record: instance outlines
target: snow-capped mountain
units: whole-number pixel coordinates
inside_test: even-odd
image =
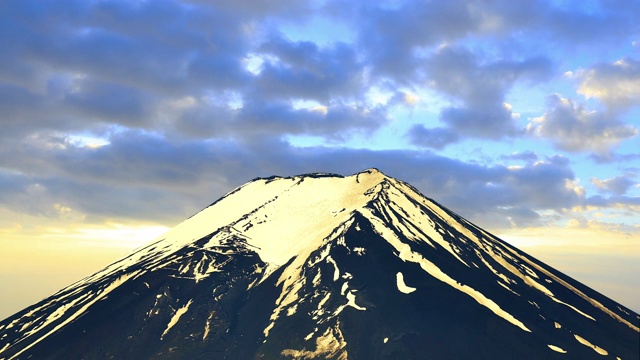
[[[639,315],[504,242],[428,198],[408,184],[372,169],[350,176],[317,173],[291,177],[259,178],[239,187],[146,246],[97,273],[0,322],[0,359],[487,359],[639,359],[640,345]]]

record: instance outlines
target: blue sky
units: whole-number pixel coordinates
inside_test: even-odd
[[[640,8],[636,1],[524,1],[482,0],[422,1],[220,1],[192,0],[126,1],[6,0],[0,3],[0,222],[0,263],[25,265],[20,271],[9,265],[0,268],[9,295],[0,301],[7,315],[47,294],[26,292],[6,278],[45,283],[58,288],[93,271],[196,212],[226,192],[257,176],[288,175],[317,171],[350,174],[372,166],[412,184],[430,197],[593,287],[639,312],[640,284],[630,274],[637,273],[640,260],[640,55]],[[59,282],[43,280],[39,264],[55,264]],[[620,266],[601,268],[587,266],[605,260]]]

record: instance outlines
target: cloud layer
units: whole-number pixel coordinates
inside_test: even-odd
[[[631,1],[565,2],[557,6],[547,1],[391,1],[387,2],[193,1],[65,1],[10,0],[0,3],[0,177],[0,206],[15,212],[74,222],[131,219],[165,223],[179,221],[228,191],[254,177],[324,171],[350,174],[372,166],[414,184],[426,194],[466,216],[496,228],[550,225],[563,221],[572,208],[638,209],[634,176],[640,171],[629,164],[638,159],[637,134],[639,68],[637,54],[620,44],[637,41],[639,10]],[[608,168],[607,180],[576,171],[600,164]],[[624,173],[610,173],[616,162],[625,168]]]

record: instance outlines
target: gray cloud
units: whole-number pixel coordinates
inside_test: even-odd
[[[434,128],[426,128],[420,124],[416,124],[410,128],[407,134],[411,142],[416,145],[423,147],[435,149],[441,149],[452,143],[458,142],[459,138],[458,134],[447,128],[438,127]]]
[[[595,185],[599,190],[606,193],[610,193],[616,195],[621,196],[625,194],[629,188],[636,184],[633,180],[626,176],[619,176],[612,178],[608,179],[604,179],[592,178],[591,183]]]
[[[69,107],[72,111],[76,112],[81,116],[90,119],[94,119],[109,123],[111,122],[129,126],[138,127],[152,116],[149,110],[152,105],[152,99],[146,94],[135,88],[115,84],[96,81],[92,79],[79,79],[69,84],[70,88],[66,90],[60,103],[63,106]]]
[[[13,202],[9,199],[16,194],[25,191],[25,185],[28,180],[24,175],[12,173],[4,171],[0,171],[0,199],[4,202]]]
[[[240,140],[255,141],[257,137],[267,137],[304,134],[322,136],[332,140],[344,140],[355,132],[370,133],[389,121],[384,107],[369,107],[347,104],[334,103],[327,106],[315,106],[296,108],[291,102],[254,100],[245,102],[241,108],[233,109],[226,106],[214,105],[199,101],[181,111],[173,118],[175,129],[191,137],[198,138],[214,137],[219,138],[231,137]]]
[[[606,197],[599,195],[588,197],[585,202],[586,205],[605,209],[614,207],[617,208],[627,208],[631,210],[634,206],[637,209],[640,205],[640,197],[636,196],[614,196]],[[632,211],[626,214],[628,216],[634,216],[636,213]]]
[[[428,4],[406,1],[408,2],[397,2],[395,7],[376,6],[378,3],[370,3],[355,9],[357,19],[363,22],[359,41],[367,54],[367,58],[372,67],[383,76],[388,76],[403,81],[410,81],[420,63],[420,59],[416,58],[413,53],[416,48],[432,46],[444,41],[457,39],[479,28],[481,21],[481,16],[473,13],[469,6],[462,6],[454,1],[433,1]],[[355,14],[346,13],[347,17]]]
[[[620,162],[630,162],[635,161],[640,159],[640,153],[621,154],[617,153],[606,153],[604,154],[591,154],[590,157],[593,161],[599,164],[603,163]]]
[[[457,0],[453,1],[429,1],[425,2],[407,1],[383,2],[360,4],[354,7],[351,2],[329,2],[328,6],[331,10],[357,22],[360,28],[359,41],[373,68],[382,75],[397,78],[401,81],[410,81],[421,64],[421,57],[415,54],[434,45],[449,44],[470,37],[498,38],[510,44],[500,50],[507,52],[515,48],[539,51],[539,43],[544,44],[546,50],[552,49],[562,51],[568,47],[575,50],[594,49],[603,50],[621,37],[628,37],[629,41],[634,40],[631,36],[637,32],[637,22],[640,12],[631,0],[596,2],[586,6],[583,2],[570,2],[556,3],[542,0],[521,2],[505,0],[492,1],[476,0]],[[530,35],[524,38],[523,33]]]
[[[441,114],[441,120],[457,133],[468,136],[491,139],[499,139],[506,136],[513,136],[521,131],[516,124],[517,116],[511,112],[510,106],[504,103],[504,96],[519,77],[531,82],[540,81],[549,77],[551,69],[551,63],[545,58],[533,58],[523,61],[499,61],[482,64],[475,54],[468,49],[446,46],[440,48],[436,54],[427,60],[425,67],[428,74],[428,82],[431,87],[438,91],[447,95],[461,104],[445,108]]]
[[[537,135],[550,140],[557,148],[568,151],[590,151],[598,153],[605,153],[622,141],[636,136],[638,132],[636,128],[625,124],[606,113],[595,110],[591,111],[569,99],[563,98],[556,94],[549,97],[546,112],[540,117],[533,119],[529,126],[529,131]]]
[[[364,85],[364,68],[358,59],[356,53],[352,47],[339,41],[327,48],[321,48],[311,41],[293,42],[278,36],[260,46],[259,54],[271,56],[263,65],[257,81],[257,90],[266,97],[278,96],[288,98],[300,98],[313,99],[324,102],[338,95],[350,97],[360,93]]]
[[[215,81],[220,86],[236,85],[245,76],[241,64],[241,58],[246,48],[248,34],[242,30],[243,23],[238,18],[205,8],[194,8],[171,1],[133,2],[116,1],[102,2],[84,2],[62,1],[42,5],[39,1],[4,1],[2,22],[7,27],[2,36],[3,46],[13,51],[4,53],[13,55],[5,62],[28,64],[35,73],[50,71],[65,72],[95,76],[103,79],[170,92],[177,88],[202,83],[203,79]],[[224,33],[211,28],[211,23],[224,28]]]
[[[603,63],[597,64],[589,69],[578,72],[578,77],[582,80],[577,91],[589,98],[596,98],[602,101],[614,112],[622,111],[634,106],[640,106],[640,61],[628,58],[617,61],[613,64]]]

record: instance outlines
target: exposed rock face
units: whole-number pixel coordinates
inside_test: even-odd
[[[0,322],[0,359],[135,359],[156,358],[179,359],[498,359],[609,358],[637,359],[640,345],[639,315],[507,244],[426,197],[407,184],[372,169],[347,177],[330,174],[314,174],[253,180],[230,193],[148,245],[99,272]]]

